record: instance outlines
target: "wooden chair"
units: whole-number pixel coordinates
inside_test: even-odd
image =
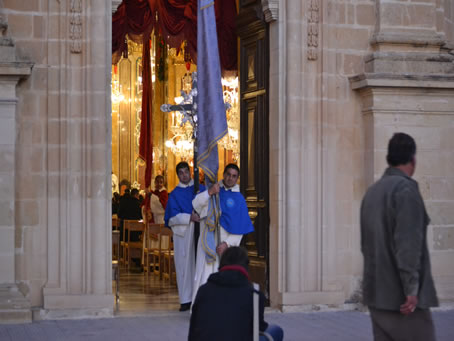
[[[152,253],[152,262],[158,265],[154,267],[153,274],[159,276],[160,281],[163,277],[163,273],[164,261],[163,253],[171,247],[170,243],[172,232],[170,229],[161,224],[160,226],[160,230],[158,238],[158,249],[155,249]]]
[[[169,280],[169,284],[172,284],[173,280],[176,280],[176,275],[174,259],[174,255],[173,242],[170,240],[173,234],[171,229],[165,228],[161,228],[161,236],[160,240],[163,240],[164,236],[168,236],[169,243],[167,248],[161,248],[161,256],[163,259],[162,265],[163,263],[162,277]]]
[[[139,250],[141,259],[143,255],[143,241],[130,241],[130,236],[132,231],[136,231],[144,233],[145,229],[145,226],[142,220],[124,220],[123,228],[124,236],[127,236],[127,241],[124,242],[124,257],[129,271],[131,260],[131,250]]]
[[[112,216],[112,230],[119,230],[120,223],[120,219],[118,218],[116,214]]]
[[[148,275],[150,272],[154,273],[154,269],[159,268],[159,261],[154,257],[154,253],[159,250],[159,237],[161,228],[161,224],[157,224],[149,223],[146,230],[144,242],[144,270]],[[152,262],[150,263],[150,257],[152,257]],[[150,264],[152,266],[151,271],[150,268]]]
[[[120,252],[120,231],[118,230],[114,230],[116,231],[112,231],[112,279],[116,281],[115,297],[118,302],[119,299],[119,286],[120,270],[119,266]]]

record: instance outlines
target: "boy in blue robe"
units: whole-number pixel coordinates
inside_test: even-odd
[[[193,211],[192,202],[195,196],[194,191],[194,183],[191,177],[188,163],[184,162],[180,162],[176,167],[177,176],[180,182],[170,194],[168,200],[164,217],[165,225],[171,228],[173,232],[174,250],[174,257],[180,304],[180,311],[185,311],[190,309],[192,297],[195,261],[194,252],[194,222],[198,222],[200,219],[197,214]],[[199,189],[204,192],[205,188],[202,184]]]
[[[195,277],[193,292],[193,298],[194,300],[199,287],[207,282],[209,276],[218,270],[220,256],[229,246],[239,246],[243,235],[252,232],[254,228],[250,219],[246,202],[237,183],[239,176],[239,169],[237,165],[233,164],[229,164],[225,167],[222,180],[212,186],[209,190],[199,193],[193,200],[193,208],[197,212],[201,219],[200,226],[200,235],[198,243]],[[213,222],[211,218],[213,198],[218,192],[221,212],[219,220],[219,237],[215,236]]]

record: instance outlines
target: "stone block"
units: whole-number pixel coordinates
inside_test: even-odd
[[[33,91],[41,91],[45,93],[48,88],[48,86],[50,83],[48,78],[50,73],[50,69],[46,66],[40,66],[38,65],[34,67],[33,72],[32,78],[33,80]],[[55,82],[55,79],[52,80]]]
[[[432,200],[452,200],[454,197],[454,177],[442,178],[432,177],[428,179],[430,193],[429,198]]]
[[[50,121],[49,122],[47,127],[48,137],[48,144],[51,145],[56,145],[65,144],[66,142],[66,122]]]
[[[47,56],[47,50],[46,46],[42,41],[34,40],[23,40],[21,41],[17,41],[16,44],[17,53],[21,58],[32,62],[36,64],[45,64]]]
[[[14,206],[11,201],[12,200],[4,200],[7,199],[6,197],[1,197],[5,199],[4,199],[0,201],[0,219],[1,223],[0,224],[3,226],[13,226],[14,222]]]
[[[353,25],[355,22],[355,9],[353,4],[346,4],[347,22],[348,25]]]
[[[336,24],[345,24],[346,20],[346,4],[341,2],[328,2],[327,5],[327,13],[328,15],[327,20],[329,23]]]
[[[83,93],[79,92],[78,90],[74,91],[72,95],[68,100],[69,104],[69,108],[67,113],[62,112],[62,114],[64,114],[69,115],[71,119],[73,119],[84,118],[87,113],[84,107],[83,103],[84,103],[83,99],[84,97]]]
[[[104,147],[100,146],[98,147],[94,147],[90,153],[91,164],[89,166],[91,171],[94,172],[99,173],[103,173],[108,167],[107,163],[108,161],[107,155],[107,151]]]
[[[375,6],[374,4],[358,4],[356,7],[356,23],[360,25],[369,26],[374,26],[375,24],[376,19]]]
[[[29,173],[20,173],[16,175],[17,183],[16,188],[16,192],[18,196],[22,199],[36,199],[42,197],[46,193],[45,183],[42,178],[42,175],[32,175]]]
[[[454,226],[454,201],[447,201],[443,202],[443,201],[438,202],[428,201],[426,204],[426,208],[431,219],[431,224],[435,226],[439,225],[443,226],[444,225]],[[435,235],[434,238],[435,240]]]
[[[421,28],[425,28],[431,30],[435,30],[435,22],[436,18],[435,7],[432,3],[430,4],[416,4],[416,3],[407,6],[406,10],[403,16],[403,20],[404,26],[407,26]]]
[[[450,115],[445,117],[452,122],[450,127],[448,122],[446,125],[442,125],[442,128],[439,129],[440,139],[440,148],[447,151],[452,151],[454,146],[454,125],[452,125],[454,121],[454,116]],[[443,122],[445,121],[444,119]]]
[[[31,91],[22,92],[20,98],[18,102],[17,109],[20,114],[19,116],[21,120],[26,120],[26,123],[31,127],[32,125],[30,120],[38,116],[38,96],[35,92]],[[21,132],[18,133],[21,135]]]
[[[34,16],[33,17],[33,38],[38,39],[42,39],[46,37],[46,28],[44,18],[42,15],[36,15]]]
[[[3,145],[11,145],[15,143],[16,135],[15,122],[14,118],[0,117],[0,146]]]
[[[31,39],[33,36],[33,16],[28,14],[14,14],[10,13],[7,18],[8,22],[8,30],[11,36],[15,38],[17,43],[17,39]],[[34,1],[29,1],[32,2]]]
[[[454,223],[453,221],[453,226],[449,227],[445,227],[441,226],[440,227],[434,226],[433,229],[433,250],[454,250]]]
[[[430,198],[430,190],[429,177],[425,176],[421,177],[415,177],[415,179],[418,183],[419,185],[419,189],[424,201],[429,200]]]
[[[342,46],[343,49],[367,50],[369,47],[369,42],[371,33],[367,28],[363,28],[341,27],[343,28],[338,28],[337,33],[337,46]]]
[[[434,153],[433,149],[432,151],[419,150],[417,153],[417,165],[415,174],[418,176],[448,176],[452,175],[452,170],[447,173],[446,164],[446,157],[441,153]],[[417,145],[419,140],[416,140]]]
[[[454,251],[435,251],[431,253],[431,257],[432,273],[434,277],[435,283],[437,285],[437,277],[452,276],[454,275],[454,268],[452,265],[453,263]],[[451,286],[452,288],[452,283]]]
[[[14,174],[8,173],[0,173],[0,198],[8,200],[14,198]]]
[[[8,146],[2,145],[4,146],[0,146],[0,178],[2,177],[4,172],[8,174],[9,173],[14,172],[14,160],[15,162],[14,154],[14,150],[12,146]]]
[[[54,146],[53,147],[49,147],[47,153],[47,168],[48,172],[53,173],[59,172],[60,170],[60,147]]]
[[[293,20],[289,20],[287,24],[287,28],[288,32],[290,32],[293,34],[288,35],[287,40],[288,48],[294,51],[301,51],[302,43],[303,41],[306,42],[306,35],[303,35],[303,23],[300,19],[292,21]],[[293,12],[295,11],[290,11]]]
[[[27,1],[7,0],[3,0],[3,7],[6,9],[13,9],[14,11],[23,12],[34,12],[39,11],[40,7],[40,1],[35,0],[33,1]]]
[[[403,16],[405,9],[405,5],[398,3],[380,3],[380,25],[382,29],[385,28],[397,26],[403,26]]]
[[[352,211],[352,201],[350,201],[354,198],[347,198],[340,193],[339,194],[336,204],[336,224],[343,225],[348,225],[352,224],[353,220]]]
[[[22,200],[16,202],[16,224],[23,226],[36,226],[39,222],[39,217],[38,200]]]
[[[361,55],[344,54],[343,57],[343,74],[346,75],[350,75],[359,74],[363,72],[364,70],[364,57]]]

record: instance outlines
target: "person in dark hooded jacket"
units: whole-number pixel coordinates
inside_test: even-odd
[[[229,247],[222,255],[218,272],[211,274],[207,282],[199,288],[192,309],[188,340],[195,341],[215,340],[220,341],[251,341],[253,337],[253,297],[254,289],[249,279],[248,268],[249,261],[246,251],[240,247]],[[259,330],[272,336],[275,341],[283,340],[283,328],[266,323],[264,319],[264,295],[260,291],[259,302]]]

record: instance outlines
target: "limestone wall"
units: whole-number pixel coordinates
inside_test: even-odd
[[[16,280],[20,283],[20,287],[26,296],[30,298],[32,305],[37,306],[42,305],[42,288],[46,281],[47,239],[46,235],[47,207],[47,200],[46,196],[47,188],[46,160],[47,86],[47,52],[45,48],[47,44],[47,32],[45,23],[47,15],[47,1],[3,1],[2,14],[8,24],[8,33],[14,40],[17,55],[21,58],[35,62],[32,74],[28,79],[20,83],[17,89],[18,101],[16,119],[17,128],[16,133],[16,185],[15,201],[16,206],[15,219]]]
[[[448,136],[452,136],[452,83],[448,75],[454,71],[449,51],[452,43],[453,2],[437,0],[405,1],[375,0],[297,1],[280,2],[278,20],[270,24],[270,154],[271,184],[270,279],[272,304],[290,309],[294,306],[313,304],[339,304],[357,301],[359,284],[362,274],[362,256],[360,252],[359,209],[362,197],[368,185],[382,173],[386,165],[384,150],[394,131],[407,131],[414,136],[420,148],[416,178],[421,184],[424,197],[433,220],[428,235],[437,289],[442,300],[454,299],[453,294],[447,283],[454,279],[449,263],[454,261],[454,249],[451,243],[454,221],[449,208],[454,194],[450,190],[454,182],[448,170],[452,165],[451,149],[454,143]],[[366,81],[362,86],[365,91],[353,90],[349,78],[361,74],[365,77],[384,77],[383,82]],[[392,77],[430,77],[433,83],[396,81]],[[381,104],[387,108],[386,114],[381,111]]]
[[[18,56],[35,64],[31,76],[17,87],[18,105],[17,109],[15,218],[16,282],[34,307],[44,308],[39,314],[44,315],[54,310],[65,309],[91,310],[111,314],[113,303],[111,293],[110,246],[110,121],[111,1],[71,1],[43,0],[25,1],[3,0],[0,10],[8,25],[8,33],[14,40]]]

